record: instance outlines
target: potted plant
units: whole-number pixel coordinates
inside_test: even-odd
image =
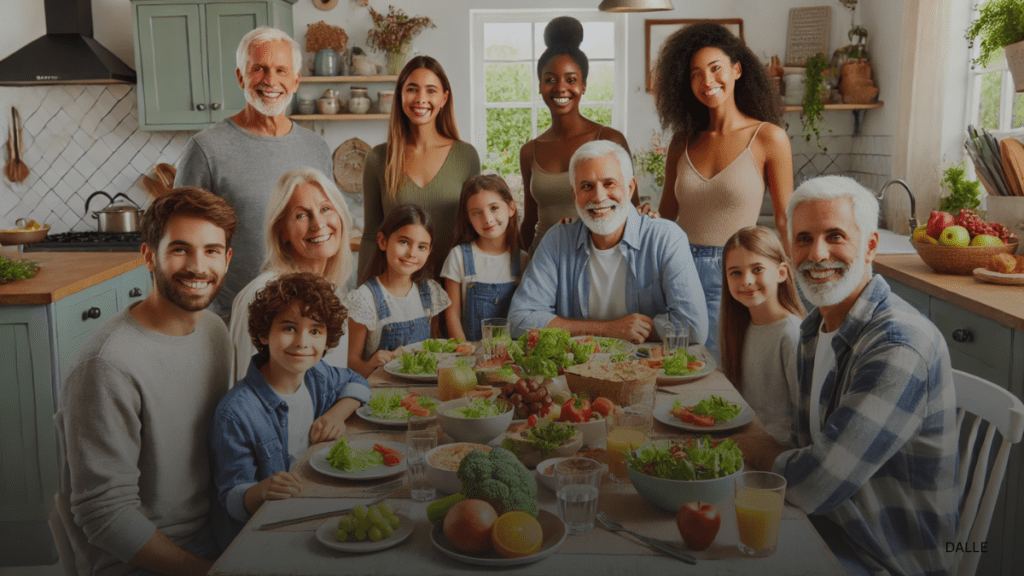
[[[820,53],[809,58],[806,63],[805,80],[805,92],[803,102],[803,110],[800,115],[805,141],[810,141],[813,136],[817,145],[823,152],[827,152],[827,147],[821,145],[820,138],[819,124],[823,119],[824,103],[822,99],[822,86],[825,72],[829,67],[829,63],[824,54]]]
[[[943,178],[941,182],[944,187],[949,189],[950,194],[942,198],[939,210],[955,214],[959,213],[961,208],[977,209],[980,204],[981,189],[979,181],[969,181],[966,177],[966,163],[963,161],[958,164],[952,164],[945,169]]]
[[[410,17],[401,9],[396,9],[392,4],[387,15],[376,12],[372,7],[368,7],[374,22],[375,27],[368,31],[367,44],[374,49],[385,52],[387,60],[387,74],[392,75],[397,75],[403,67],[407,51],[412,39],[426,28],[437,28],[429,18],[420,16]]]
[[[1024,0],[990,0],[980,7],[978,17],[967,30],[966,36],[972,48],[975,40],[980,38],[979,55],[972,63],[985,67],[996,58],[1000,50],[1004,50],[1007,63],[1013,77],[1016,92],[1024,92]]]

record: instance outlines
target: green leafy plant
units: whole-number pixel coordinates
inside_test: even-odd
[[[828,61],[824,54],[820,53],[809,58],[806,63],[805,93],[803,103],[803,111],[801,115],[801,122],[805,140],[809,142],[813,136],[817,145],[823,152],[827,152],[827,147],[821,145],[819,125],[823,119],[824,103],[821,96],[822,86],[825,72],[829,67]]]
[[[14,260],[0,256],[0,285],[9,281],[32,278],[40,268],[37,263],[27,260]]]
[[[950,165],[944,172],[944,177],[941,182],[944,187],[951,192],[942,199],[939,210],[955,214],[959,213],[961,208],[975,209],[979,206],[981,193],[979,181],[967,181],[966,176],[966,163],[963,161],[958,164]]]
[[[976,39],[980,39],[980,49],[978,57],[972,63],[985,67],[1000,54],[1003,47],[1024,40],[1024,0],[990,0],[980,7],[978,17],[967,30],[965,36],[972,48]]]
[[[665,176],[666,150],[662,143],[661,135],[655,132],[652,137],[650,149],[640,149],[634,156],[635,171],[637,175],[650,174],[659,191],[664,186]]]

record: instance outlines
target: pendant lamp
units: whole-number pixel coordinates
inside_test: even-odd
[[[670,0],[603,0],[599,6],[599,11],[612,12],[643,12],[673,10],[674,8]]]

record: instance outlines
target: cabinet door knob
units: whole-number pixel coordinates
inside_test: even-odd
[[[221,108],[221,104],[217,102],[213,103],[211,105],[212,110],[218,110]]]
[[[87,311],[83,312],[83,321],[86,321],[88,319],[96,319],[100,318],[101,314],[101,309],[97,307],[90,307]]]
[[[197,104],[196,107],[196,109],[200,111],[204,111],[206,108],[205,104]]]
[[[962,343],[971,342],[973,339],[973,335],[971,331],[966,329],[957,329],[952,332],[952,339],[956,342]]]
[[[142,292],[140,288],[136,287],[134,287],[129,291],[128,296],[134,298],[142,296]]]

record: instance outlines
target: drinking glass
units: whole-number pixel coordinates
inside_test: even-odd
[[[504,318],[489,318],[482,320],[481,325],[483,349],[483,356],[484,362],[495,357],[503,357],[507,356],[504,337],[510,336],[508,320]]]
[[[559,516],[565,523],[569,534],[581,534],[593,529],[597,511],[597,503],[602,471],[602,467],[600,463],[592,459],[580,457],[569,457],[555,464],[554,473]]]
[[[421,417],[411,417],[408,422],[409,426],[406,437],[407,451],[407,469],[412,500],[423,501],[432,501],[436,495],[436,490],[427,477],[426,470],[426,453],[437,446],[437,428],[434,420]]]
[[[663,336],[663,344],[665,356],[671,356],[678,350],[687,350],[689,343],[690,330],[688,324],[671,324],[665,328],[665,333]]]
[[[744,554],[759,557],[768,556],[774,553],[777,547],[780,523],[785,495],[786,479],[778,474],[768,472],[752,471],[740,473],[735,480],[735,507],[739,537],[738,549]]]
[[[615,482],[624,483],[629,482],[628,472],[626,462],[626,454],[647,443],[650,426],[648,418],[641,414],[624,412],[617,414],[610,414],[607,418],[607,436],[606,440],[609,465],[609,478]]]

